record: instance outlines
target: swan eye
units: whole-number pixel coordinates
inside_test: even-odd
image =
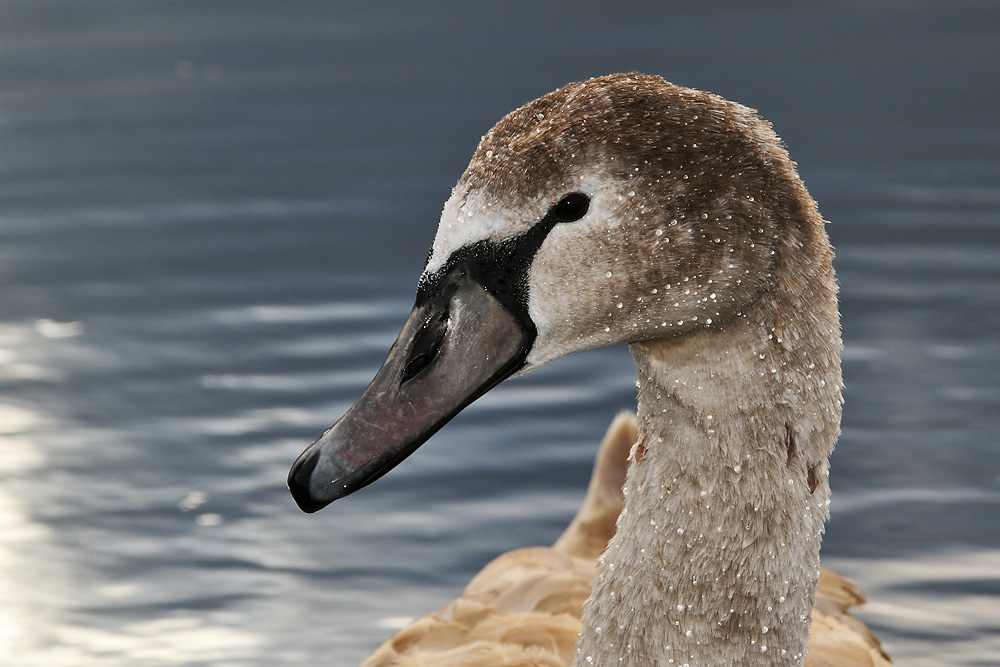
[[[588,211],[590,200],[588,196],[580,193],[572,193],[563,197],[554,208],[555,215],[560,222],[573,222],[582,218]]]

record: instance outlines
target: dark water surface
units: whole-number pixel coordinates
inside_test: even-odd
[[[819,3],[573,3],[369,3],[364,10],[321,1],[7,0],[0,8],[0,635],[2,665],[355,665],[403,620],[440,606],[498,551],[554,540],[582,497],[596,441],[615,412],[634,403],[634,370],[624,347],[573,356],[491,392],[380,483],[314,517],[298,513],[284,486],[288,466],[305,445],[339,416],[366,385],[404,321],[440,208],[480,137],[503,113],[570,80],[621,70],[640,70],[742,101],[773,121],[829,221],[842,285],[847,393],[844,433],[833,463],[834,502],[824,562],[858,579],[871,599],[863,615],[901,665],[1000,665],[1000,120],[1000,5],[989,2],[850,2],[819,10]]]

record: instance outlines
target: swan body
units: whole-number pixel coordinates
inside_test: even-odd
[[[613,421],[599,449],[587,495],[572,523],[551,548],[525,548],[505,553],[486,566],[468,585],[461,596],[437,611],[411,623],[382,645],[362,667],[496,667],[513,665],[562,666],[572,663],[581,626],[582,607],[590,592],[598,558],[614,534],[616,520],[625,503],[621,490],[625,480],[627,457],[638,436],[636,419],[631,413],[622,413]],[[847,611],[865,601],[856,584],[829,570],[821,570],[805,666],[810,667],[882,667],[889,664],[876,638]]]
[[[846,612],[861,599],[856,587],[834,574],[819,575],[819,548],[829,504],[828,459],[839,433],[841,409],[840,336],[832,251],[819,213],[772,128],[748,108],[649,76],[626,73],[570,84],[507,115],[484,137],[444,208],[412,312],[383,367],[357,403],[298,459],[288,478],[299,507],[311,512],[372,482],[411,453],[452,416],[501,381],[574,351],[627,341],[638,369],[638,409],[631,433],[620,418],[607,438],[582,512],[553,548],[515,551],[489,565],[457,601],[388,642],[370,664],[581,665],[860,665],[888,663],[870,634]],[[420,656],[432,644],[438,656]]]

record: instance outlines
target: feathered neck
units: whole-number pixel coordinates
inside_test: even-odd
[[[725,327],[678,337],[630,344],[638,369],[639,440],[633,450],[625,488],[626,499],[615,536],[601,559],[578,645],[577,665],[802,665],[818,573],[820,543],[829,506],[828,459],[838,436],[841,410],[840,335],[829,247],[819,226],[818,251],[802,255],[798,266],[780,266],[773,284],[779,287],[766,293]]]

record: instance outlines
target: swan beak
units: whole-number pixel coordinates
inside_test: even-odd
[[[364,393],[339,421],[302,453],[292,466],[287,482],[294,499],[302,510],[310,514],[378,479],[402,461],[461,410],[522,366],[533,339],[533,326],[527,325],[460,266],[444,275],[432,288],[420,290],[414,307],[382,367]]]

